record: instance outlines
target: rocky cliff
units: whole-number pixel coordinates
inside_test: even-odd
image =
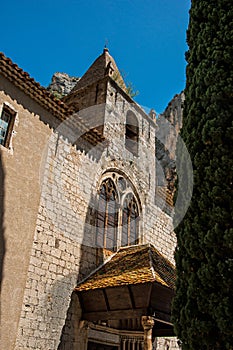
[[[54,94],[57,98],[62,98],[62,97],[67,95],[74,87],[80,79],[79,77],[75,77],[71,76],[66,73],[64,73],[56,72],[52,77],[52,78],[51,82],[47,88],[48,90],[49,91]]]
[[[174,187],[176,179],[176,144],[178,135],[182,127],[183,117],[183,106],[185,97],[183,91],[179,94],[175,95],[168,105],[165,111],[159,116],[157,120],[156,143],[156,164],[157,186],[157,191],[160,197],[161,196],[171,207],[173,203]]]

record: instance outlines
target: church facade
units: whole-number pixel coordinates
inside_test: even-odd
[[[106,48],[68,94],[60,101],[33,80],[30,76],[2,54],[0,58],[0,106],[1,238],[1,347],[10,350],[36,349],[83,350],[140,350],[152,347],[148,339],[153,338],[155,349],[179,349],[179,344],[174,336],[170,317],[170,306],[174,289],[175,272],[173,255],[176,243],[172,222],[172,191],[166,185],[159,183],[156,156],[158,142],[156,136],[158,126],[154,113],[147,114],[130,96],[113,58]],[[180,107],[180,99],[174,108]],[[173,114],[173,104],[169,110]]]

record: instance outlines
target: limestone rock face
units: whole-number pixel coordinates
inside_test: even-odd
[[[159,116],[157,120],[156,151],[156,159],[158,163],[157,169],[161,170],[163,174],[157,174],[159,179],[166,179],[165,183],[157,183],[161,186],[166,186],[171,193],[174,191],[174,185],[176,178],[176,166],[175,162],[176,158],[176,144],[178,135],[182,127],[183,111],[183,106],[185,97],[183,92],[180,93],[174,96],[174,97],[168,105],[165,111]]]
[[[183,113],[183,106],[185,97],[183,91],[179,94],[175,95],[168,105],[164,112],[158,117],[157,122],[158,129],[157,134],[158,139],[169,152],[169,156],[170,160],[175,160],[176,141],[179,133],[182,127]],[[159,159],[164,157],[167,158],[163,151]],[[162,151],[158,147],[158,152]]]
[[[52,77],[52,78],[51,82],[47,88],[47,89],[57,97],[60,98],[67,95],[74,87],[80,79],[79,77],[75,77],[71,76],[66,73],[64,73],[56,72]]]

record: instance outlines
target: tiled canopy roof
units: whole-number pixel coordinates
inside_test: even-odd
[[[151,282],[156,282],[173,290],[175,286],[175,267],[160,253],[150,244],[131,246],[122,248],[116,253],[105,263],[85,279],[79,283],[75,290],[78,292],[110,287],[115,287],[119,286],[141,284]]]

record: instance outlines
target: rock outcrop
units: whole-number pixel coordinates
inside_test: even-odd
[[[185,97],[183,91],[179,94],[175,95],[168,105],[165,111],[159,116],[157,120],[156,143],[156,165],[157,185],[157,189],[159,193],[170,206],[173,204],[174,187],[176,179],[176,146],[178,135],[182,127],[183,115],[183,106]]]
[[[67,95],[74,87],[80,79],[79,77],[75,77],[71,76],[66,73],[64,73],[56,72],[52,77],[52,78],[51,82],[47,88],[48,90],[49,91],[54,94],[57,98],[61,98]]]

